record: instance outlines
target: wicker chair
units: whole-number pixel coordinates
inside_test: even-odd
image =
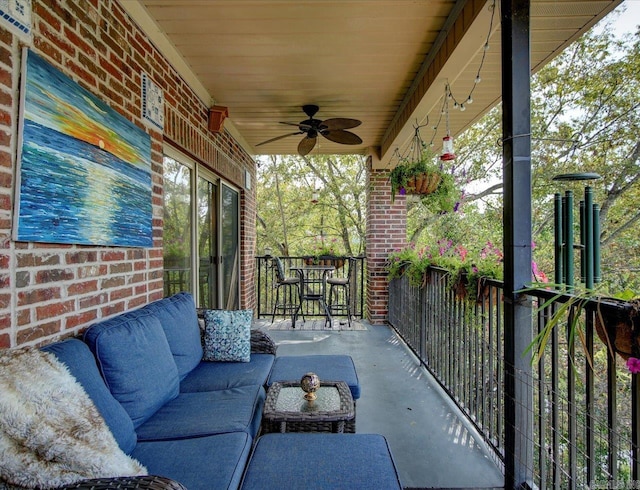
[[[348,324],[351,328],[351,285],[352,281],[355,277],[355,273],[357,265],[357,260],[352,257],[348,257],[348,269],[347,274],[343,277],[331,277],[327,278],[327,283],[329,287],[327,306],[332,315],[341,313],[347,315]],[[340,301],[340,292],[342,292],[342,298]]]

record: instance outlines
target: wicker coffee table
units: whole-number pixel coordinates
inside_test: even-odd
[[[355,409],[351,392],[347,384],[341,381],[322,381],[320,387],[316,393],[317,399],[311,403],[306,400],[299,381],[291,382],[274,382],[268,390],[263,413],[263,432],[346,432],[355,433]]]

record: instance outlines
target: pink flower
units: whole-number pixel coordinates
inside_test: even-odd
[[[627,361],[626,365],[629,370],[632,374],[640,373],[640,359],[632,357],[630,357]]]

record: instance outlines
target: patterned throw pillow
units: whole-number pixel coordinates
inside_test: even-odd
[[[250,341],[253,310],[205,310],[204,315],[205,322],[204,341],[204,349],[203,361],[226,361],[249,362],[251,347]]]

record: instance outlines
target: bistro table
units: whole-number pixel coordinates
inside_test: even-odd
[[[335,270],[335,266],[312,265],[297,267],[291,267],[290,270],[298,274],[300,282],[300,293],[301,309],[303,301],[317,301],[325,317],[325,328],[329,324],[329,328],[333,328],[333,321],[330,310],[326,302],[326,282],[327,276]],[[304,319],[303,311],[302,315]]]
[[[344,381],[321,381],[320,387],[315,393],[317,397],[312,403],[304,398],[305,392],[301,389],[299,381],[285,382],[275,382],[269,387],[263,411],[263,432],[328,432],[341,433],[346,432],[355,433],[355,407],[350,389]]]

